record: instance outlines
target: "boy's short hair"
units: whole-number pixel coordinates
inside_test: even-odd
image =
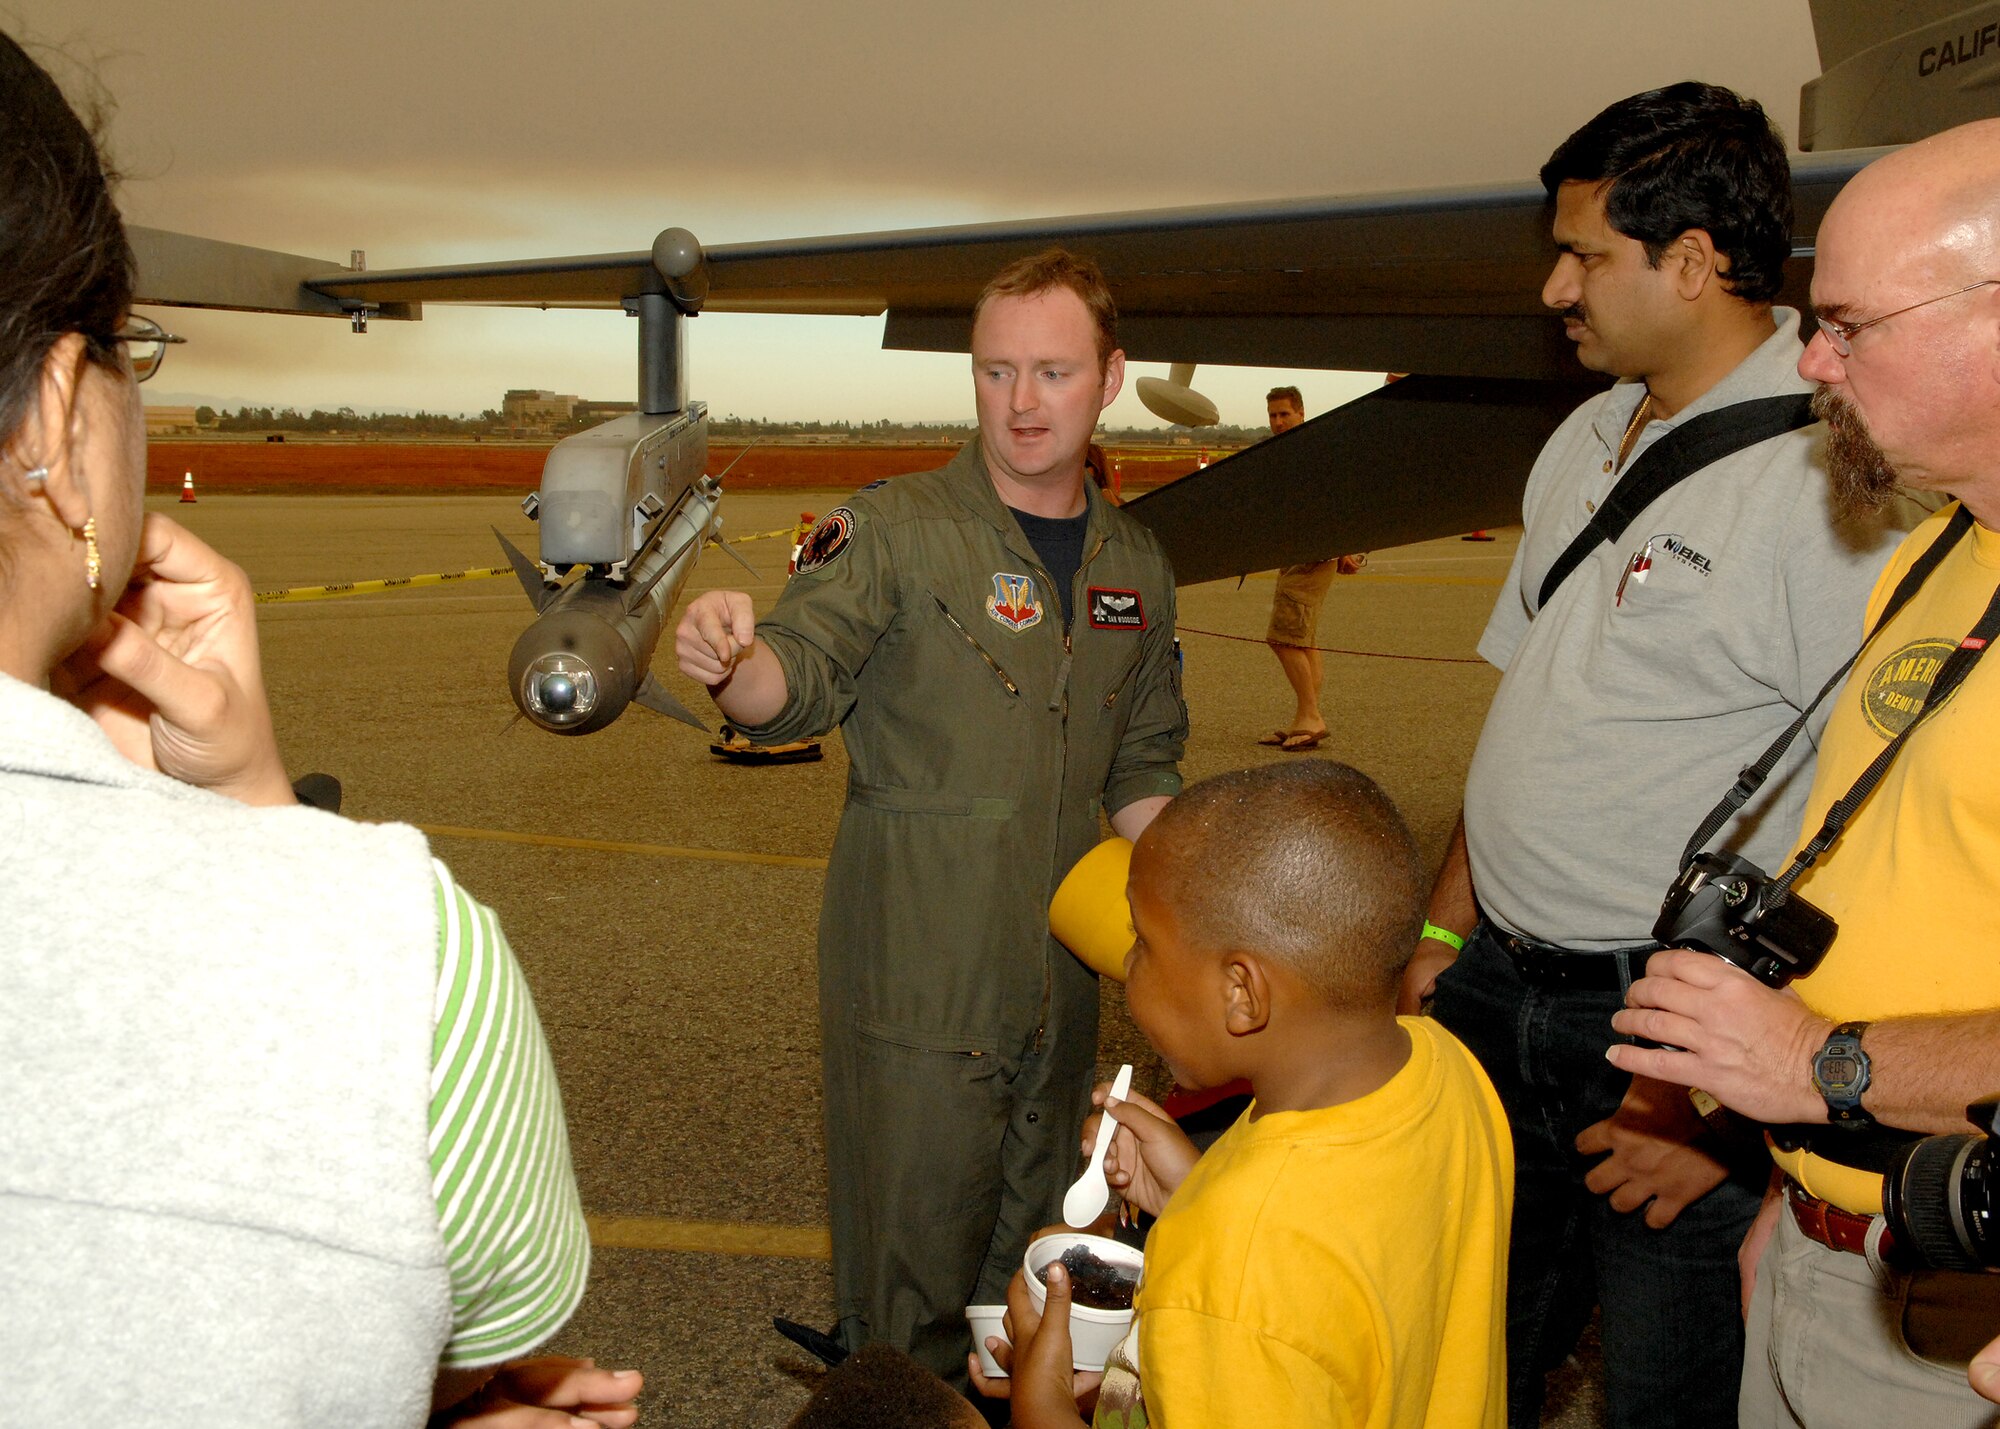
[[[1198,782],[1165,806],[1149,830],[1175,873],[1167,897],[1183,936],[1196,947],[1258,953],[1290,968],[1333,1007],[1373,1005],[1394,989],[1413,952],[1423,917],[1426,887],[1415,841],[1393,804],[1371,778],[1332,760],[1310,759],[1247,769]]]
[[[827,1372],[807,1403],[790,1422],[787,1429],[946,1429],[955,1424],[978,1424],[979,1414],[957,1391],[902,1352],[884,1344],[870,1344]]]
[[[1059,288],[1070,290],[1084,303],[1097,328],[1097,353],[1100,371],[1104,370],[1113,351],[1117,348],[1115,303],[1099,266],[1090,259],[1058,247],[1007,264],[990,280],[978,296],[973,311],[974,324],[989,301],[1001,297],[1032,297]]]
[[[1286,402],[1302,413],[1304,409],[1303,399],[1299,388],[1295,386],[1278,386],[1267,392],[1266,405],[1276,402]]]

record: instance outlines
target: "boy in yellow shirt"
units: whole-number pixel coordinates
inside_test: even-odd
[[[1137,938],[1127,960],[1127,993],[1134,1020],[1187,1088],[1248,1078],[1256,1100],[1205,1156],[1151,1103],[1138,1096],[1108,1107],[1119,1126],[1106,1174],[1129,1201],[1155,1214],[1132,1333],[1111,1359],[1093,1421],[1104,1428],[1322,1425],[1377,1429],[1499,1429],[1505,1418],[1503,1329],[1512,1172],[1510,1137],[1498,1099],[1470,1053],[1434,1021],[1394,1016],[1398,978],[1416,943],[1427,884],[1406,825],[1373,781],[1343,765],[1317,760],[1271,765],[1202,782],[1169,804],[1136,845],[1127,889]],[[1010,1290],[1013,1423],[1026,1429],[1078,1425],[1068,1329],[1069,1285],[1059,1267],[1050,1273],[1047,1317],[1036,1317],[1019,1274]]]

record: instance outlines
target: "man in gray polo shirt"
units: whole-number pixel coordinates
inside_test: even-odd
[[[1733,1425],[1742,1349],[1735,1252],[1758,1206],[1766,1170],[1710,1133],[1682,1090],[1617,1073],[1604,1059],[1624,989],[1641,972],[1661,898],[1701,818],[1849,654],[1871,581],[1896,544],[1885,520],[1838,517],[1819,461],[1823,429],[1815,425],[1754,443],[1694,471],[1581,561],[1541,607],[1543,580],[1634,461],[1680,425],[1737,403],[1809,390],[1797,375],[1799,315],[1772,306],[1789,246],[1789,174],[1783,144],[1757,105],[1711,85],[1681,84],[1616,103],[1563,143],[1543,170],[1560,257],[1543,292],[1587,366],[1622,380],[1569,417],[1538,458],[1524,497],[1525,534],[1479,651],[1504,672],[1469,772],[1462,827],[1442,872],[1405,996],[1435,992],[1434,1012],[1478,1054],[1508,1109],[1518,1157],[1508,1325],[1510,1422],[1518,1429],[1538,1423],[1545,1372],[1562,1361],[1599,1303],[1611,1425]],[[1780,861],[1797,826],[1811,771],[1784,767],[1719,841],[1760,864]]]

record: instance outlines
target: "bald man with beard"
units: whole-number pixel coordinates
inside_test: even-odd
[[[1866,1250],[1879,1243],[1883,1150],[1921,1134],[1968,1131],[1967,1104],[2000,1090],[2000,782],[1991,760],[2000,726],[2000,661],[1978,660],[1928,708],[1951,653],[2000,621],[2000,120],[1980,122],[1920,142],[1868,166],[1839,196],[1821,227],[1812,293],[1820,327],[1798,364],[1831,431],[1828,463],[1846,501],[1883,502],[1898,487],[1951,500],[1907,539],[1876,587],[1867,618],[1868,640],[1838,696],[1821,747],[1800,843],[1820,832],[1829,810],[1900,733],[1915,726],[1872,794],[1795,888],[1840,926],[1822,966],[1787,990],[1773,991],[1719,958],[1682,950],[1655,954],[1613,1026],[1667,1047],[1613,1046],[1608,1058],[1623,1070],[1702,1088],[1733,1110],[1772,1125],[1783,1189],[1768,1199],[1742,1258],[1755,1272],[1741,1408],[1743,1426],[1993,1426],[2000,1418],[1966,1383],[1966,1360],[2000,1325],[2000,1276],[1873,1270]],[[1943,554],[1905,603],[1884,620],[1891,594],[1934,546]]]

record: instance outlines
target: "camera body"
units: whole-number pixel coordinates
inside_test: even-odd
[[[1901,1258],[1929,1268],[1974,1272],[2000,1270],[2000,1223],[1996,1223],[1996,1210],[2000,1210],[2000,1095],[1971,1104],[1967,1118],[1982,1131],[1976,1134],[1945,1134],[1921,1138],[1897,1149],[1883,1174],[1883,1212]]]
[[[1779,988],[1816,969],[1839,931],[1832,917],[1795,894],[1773,894],[1768,877],[1750,862],[1726,853],[1707,852],[1696,856],[1668,891],[1652,935],[1664,947],[1691,947],[1717,955],[1771,987]]]

